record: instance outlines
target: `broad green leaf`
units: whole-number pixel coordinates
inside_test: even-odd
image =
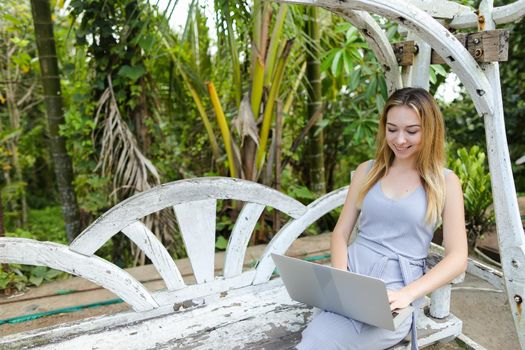
[[[43,277],[41,277],[31,276],[29,280],[29,282],[30,282],[36,286],[40,286],[41,285],[43,281]]]
[[[350,56],[347,51],[344,51],[343,54],[343,60],[345,72],[346,74],[350,74],[351,70],[352,72],[353,65]]]
[[[3,15],[3,17],[5,20],[10,22],[16,25],[18,25],[22,23],[19,19],[14,16],[13,16],[10,14],[7,13]]]
[[[372,77],[369,83],[365,92],[365,96],[368,100],[369,99],[376,94],[377,86],[377,81],[376,77]]]
[[[433,64],[435,65],[431,65],[431,67],[435,72],[435,73],[445,77],[447,74],[446,70],[445,69],[442,65],[438,64]]]
[[[326,71],[331,65],[335,55],[338,51],[338,49],[332,49],[327,53],[329,54],[326,54],[321,63],[321,71]]]
[[[143,65],[139,65],[131,67],[127,65],[125,65],[119,70],[118,75],[124,77],[131,79],[134,82],[146,73],[146,71]]]
[[[216,240],[215,247],[220,250],[224,250],[226,249],[228,244],[228,240],[227,240],[221,235],[219,235]]]
[[[44,277],[48,269],[44,266],[38,266],[31,269],[31,275],[37,277]]]
[[[359,69],[355,69],[350,73],[349,86],[349,90],[352,91],[356,89],[360,82],[361,70]]]
[[[381,113],[385,104],[385,101],[382,95],[380,94],[376,94],[376,106],[379,113]]]
[[[435,84],[437,80],[436,77],[435,71],[431,69],[429,71],[429,79],[432,84]]]
[[[155,37],[151,35],[145,35],[141,37],[138,43],[141,48],[145,51],[147,52],[151,50],[153,45],[155,42]]]
[[[331,71],[334,76],[338,76],[340,71],[340,65],[339,63],[342,56],[343,52],[342,50],[338,50],[334,57],[334,58],[331,65]]]

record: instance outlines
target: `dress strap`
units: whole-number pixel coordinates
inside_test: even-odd
[[[376,160],[372,159],[368,161],[367,174],[370,171],[375,161]]]

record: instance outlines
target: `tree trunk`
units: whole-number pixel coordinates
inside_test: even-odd
[[[60,125],[64,123],[63,107],[57,58],[50,7],[48,0],[31,0],[31,7],[35,30],[35,37],[37,45],[42,79],[43,90],[48,122],[50,141],[50,148],[54,164],[55,174],[57,181],[68,240],[72,241],[80,232],[80,215],[75,193],[72,185],[73,175],[72,162],[66,151],[65,140],[59,134]]]
[[[138,145],[143,154],[147,156],[151,142],[147,131],[146,120],[149,116],[147,101],[147,85],[146,76],[144,75],[137,80],[136,85],[141,87],[140,95],[136,99],[136,105],[128,111],[128,115],[131,117]],[[125,14],[127,23],[131,26],[129,33],[126,39],[127,41],[128,60],[127,64],[132,67],[144,63],[142,51],[139,45],[131,39],[139,37],[144,34],[137,24],[141,11],[138,5],[137,1],[130,1],[125,7]],[[128,98],[133,99],[131,95]]]
[[[318,7],[308,7],[306,10],[307,18],[305,31],[310,40],[307,44],[307,71],[306,75],[307,79],[308,107],[308,115],[306,121],[310,119],[322,105],[322,92],[320,66],[320,33],[318,21]],[[306,144],[306,165],[308,169],[307,182],[311,190],[318,195],[325,193],[325,178],[323,148],[324,148],[323,134],[315,124],[309,132]]]
[[[3,206],[3,203],[1,191],[0,192],[0,237],[5,237],[4,224]]]

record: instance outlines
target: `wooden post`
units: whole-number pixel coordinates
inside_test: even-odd
[[[499,62],[483,63],[482,67],[492,86],[492,98],[494,106],[494,113],[484,117],[488,158],[491,177],[497,232],[502,266],[507,295],[518,337],[521,347],[525,350],[525,312],[523,302],[525,295],[525,238],[517,201],[516,193],[506,135],[499,72]],[[495,29],[495,24],[492,18],[493,10],[493,2],[489,0],[483,0],[480,5],[480,16],[484,17],[486,29]]]

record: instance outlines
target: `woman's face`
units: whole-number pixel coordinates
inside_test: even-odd
[[[391,107],[387,114],[386,133],[386,141],[398,159],[410,159],[416,156],[418,151],[420,150],[422,139],[422,134],[420,118],[418,116],[410,107],[403,105]]]

